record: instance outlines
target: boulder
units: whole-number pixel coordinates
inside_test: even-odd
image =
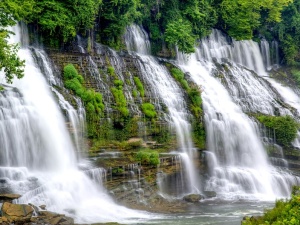
[[[0,203],[5,202],[9,202],[11,203],[12,201],[21,197],[21,195],[17,194],[0,194]]]
[[[13,223],[19,224],[23,224],[30,221],[31,218],[34,211],[32,207],[28,205],[22,204],[13,204],[8,202],[4,202],[1,209],[2,213],[2,217],[3,217],[7,218],[8,222]]]
[[[190,194],[183,197],[184,202],[185,201],[193,203],[199,202],[202,198],[203,200],[203,196],[202,196],[198,194]]]
[[[209,198],[213,198],[217,196],[217,193],[214,191],[205,191],[202,193],[206,196],[205,197]]]
[[[75,224],[74,223],[74,219],[66,216],[62,214],[58,214],[53,212],[47,211],[40,211],[39,221],[40,220],[42,220],[44,224],[59,225]]]

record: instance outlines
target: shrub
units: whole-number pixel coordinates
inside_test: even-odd
[[[300,202],[300,198],[299,194],[296,193],[300,191],[298,186],[296,192],[295,193],[295,188],[292,195],[292,196],[290,200],[277,200],[274,208],[270,210],[266,210],[265,214],[261,217],[256,217],[246,218],[246,220],[242,222],[242,225],[258,225],[263,224],[284,225],[282,224],[296,225],[300,224],[300,217],[299,212]]]
[[[115,80],[114,83],[115,87],[111,88],[112,93],[114,97],[116,104],[116,109],[121,113],[123,117],[127,117],[129,114],[129,110],[127,108],[127,102],[125,96],[123,92],[123,82],[120,80]]]
[[[150,103],[143,103],[141,107],[143,112],[144,113],[146,117],[151,119],[156,117],[157,115],[157,113],[156,113],[154,105]]]
[[[92,89],[87,89],[82,85],[84,82],[84,78],[80,75],[78,73],[74,66],[72,64],[68,64],[64,69],[64,76],[65,80],[64,84],[66,88],[73,91],[77,96],[81,98],[85,106],[86,111],[87,115],[87,124],[88,136],[91,137],[98,136],[100,116],[104,109],[104,105],[102,101],[102,96],[101,94],[96,92]]]
[[[184,73],[179,69],[174,67],[171,69],[171,73],[174,78],[178,81],[180,82],[180,81],[184,79]]]
[[[160,163],[159,156],[158,152],[154,150],[140,150],[136,155],[135,159],[141,163],[143,165],[149,165],[156,166]]]
[[[136,85],[138,90],[140,93],[141,97],[144,97],[145,92],[144,94],[144,88],[142,83],[138,77],[134,77],[134,81]]]
[[[78,73],[76,69],[73,64],[69,64],[65,66],[64,69],[64,74],[63,72],[64,78],[65,80],[69,80],[74,78],[78,76]]]
[[[114,67],[111,66],[110,65],[107,69],[108,74],[112,76],[115,76],[115,71]]]
[[[273,129],[274,129],[275,133],[276,142],[281,145],[286,146],[287,146],[296,138],[297,132],[299,125],[291,116],[279,116],[259,115],[261,116],[256,116],[258,120],[268,128]]]

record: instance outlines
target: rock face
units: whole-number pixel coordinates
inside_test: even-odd
[[[11,203],[12,201],[21,197],[21,195],[17,194],[0,194],[0,203],[5,202],[9,202]]]
[[[1,209],[2,213],[2,218],[4,217],[6,218],[8,222],[13,223],[19,224],[23,224],[30,221],[31,218],[34,211],[32,207],[28,205],[20,204],[13,204],[8,202],[4,202]]]
[[[203,194],[204,194],[206,198],[213,198],[217,196],[217,193],[214,191],[204,191]]]
[[[190,194],[186,196],[184,196],[183,200],[189,202],[194,203],[198,202],[202,199],[204,198],[200,195],[198,194]]]
[[[73,219],[62,214],[58,214],[53,212],[47,211],[37,211],[38,207],[32,205],[18,204],[13,204],[8,202],[4,202],[2,206],[0,213],[1,214],[2,212],[2,217],[0,217],[0,224],[5,225],[15,224],[16,225],[28,225],[33,224],[38,225],[36,224],[46,225],[44,224],[53,225],[69,225],[74,224],[74,220]],[[33,216],[33,215],[34,210],[37,215],[38,216]]]

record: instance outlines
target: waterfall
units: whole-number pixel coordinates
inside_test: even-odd
[[[255,72],[260,75],[267,75],[263,61],[258,44],[252,40],[240,41],[231,40],[224,35],[221,31],[214,29],[208,37],[201,40],[200,45],[198,52],[198,57],[205,60],[212,61],[213,58],[219,61],[224,58],[224,59],[228,59],[236,63],[244,66]]]
[[[0,92],[0,175],[1,181],[0,192],[17,193],[23,195],[16,203],[31,203],[37,206],[45,204],[48,210],[68,215],[74,218],[77,223],[91,223],[116,221],[121,223],[133,218],[147,218],[147,215],[116,205],[101,186],[101,179],[96,177],[103,173],[91,170],[90,172],[78,170],[77,162],[73,145],[67,130],[63,116],[43,75],[33,58],[30,50],[25,45],[19,52],[20,58],[26,60],[24,78],[19,80],[15,79],[12,86],[5,85],[5,90]],[[14,30],[15,35],[11,37],[11,42],[20,43],[20,27],[16,26]],[[4,81],[4,75],[0,73],[0,79]],[[27,34],[21,38],[29,38]]]
[[[175,129],[179,146],[181,153],[180,153],[186,172],[186,176],[189,184],[185,192],[199,192],[199,182],[195,167],[193,160],[195,156],[195,150],[191,138],[191,126],[189,122],[189,114],[183,92],[164,66],[159,64],[159,62],[153,57],[149,55],[150,49],[149,39],[146,32],[136,25],[129,26],[125,35],[125,40],[127,48],[133,55],[135,50],[139,59],[138,66],[142,74],[144,81],[151,87],[151,91],[154,92],[156,98],[160,98],[167,107],[169,113],[165,118],[171,126]]]
[[[262,39],[260,44],[261,46],[261,52],[265,67],[268,71],[272,69],[271,63],[270,52],[269,42],[267,40],[263,39]]]
[[[258,126],[243,112],[261,112],[273,115],[278,110],[283,114],[291,114],[288,110],[281,107],[277,102],[278,97],[266,81],[247,69],[255,71],[260,75],[267,76],[257,43],[250,41],[235,41],[225,37],[220,31],[214,30],[210,36],[202,40],[196,52],[187,58],[180,53],[177,62],[178,66],[189,75],[194,82],[203,87],[202,96],[205,122],[207,134],[208,155],[215,160],[209,160],[209,170],[210,175],[205,184],[205,190],[213,190],[218,193],[218,197],[228,199],[250,199],[269,200],[281,197],[287,197],[290,193],[291,185],[299,183],[299,178],[293,176],[286,172],[278,170],[270,165],[264,148],[258,134]],[[224,67],[223,71],[220,75],[220,66]],[[238,65],[244,66],[249,69],[242,68]],[[219,72],[214,77],[215,71]]]

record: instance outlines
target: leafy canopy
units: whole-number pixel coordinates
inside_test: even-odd
[[[24,62],[19,58],[17,54],[19,47],[17,44],[9,44],[7,40],[8,40],[9,36],[13,34],[12,32],[8,30],[8,26],[12,26],[16,25],[17,21],[24,19],[28,15],[32,12],[33,0],[1,0],[0,3],[0,70],[4,70],[6,81],[11,84],[14,77],[21,78],[24,76]]]

